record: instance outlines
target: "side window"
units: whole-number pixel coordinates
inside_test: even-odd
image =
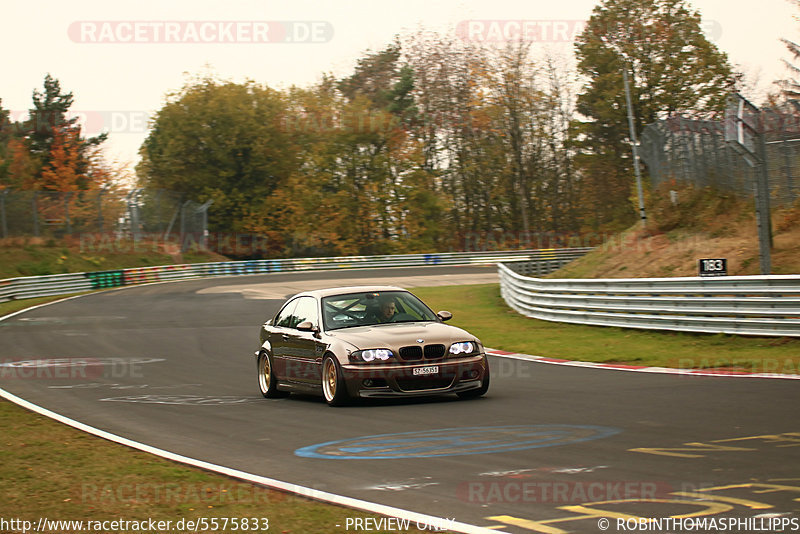
[[[274,325],[278,327],[285,327],[289,328],[294,327],[295,323],[294,322],[294,317],[293,313],[297,306],[299,299],[295,299],[287,304],[279,313],[275,318]]]
[[[298,303],[293,313],[296,321],[291,325],[292,329],[302,322],[306,321],[310,321],[315,327],[318,326],[317,300],[312,297],[302,297],[298,299]]]

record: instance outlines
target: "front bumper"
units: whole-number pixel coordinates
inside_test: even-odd
[[[455,359],[429,360],[410,363],[342,365],[344,381],[350,396],[376,398],[427,396],[439,394],[455,393],[480,388],[487,369],[487,362],[484,354]],[[423,375],[414,375],[414,369],[431,368],[436,366],[437,372]]]

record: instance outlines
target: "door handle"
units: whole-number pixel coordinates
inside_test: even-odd
[[[290,337],[289,335],[284,333],[283,335],[282,333],[282,338],[284,341],[288,341]]]

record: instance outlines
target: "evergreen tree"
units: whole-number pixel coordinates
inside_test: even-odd
[[[50,149],[58,132],[64,133],[67,129],[79,133],[80,127],[77,123],[78,117],[68,117],[69,111],[74,102],[73,92],[62,93],[60,82],[49,74],[45,75],[43,92],[35,89],[33,93],[33,106],[29,111],[30,116],[24,127],[29,138],[31,152],[44,158],[44,163],[49,162]],[[82,140],[82,151],[87,150],[104,142],[107,138],[107,134],[103,133],[98,136]]]
[[[398,43],[394,43],[381,51],[369,54],[358,60],[354,73],[338,82],[338,88],[349,101],[353,101],[360,95],[367,98],[378,108],[386,108],[391,104],[392,96],[392,89],[399,79],[397,64],[402,50]]]

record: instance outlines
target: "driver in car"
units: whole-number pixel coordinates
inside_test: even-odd
[[[379,322],[383,323],[387,322],[391,322],[393,317],[396,315],[396,304],[393,299],[389,298],[381,302],[378,317]]]

